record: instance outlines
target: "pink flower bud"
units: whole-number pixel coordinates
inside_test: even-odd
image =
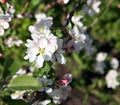
[[[1,52],[0,54],[0,58],[2,58],[3,54]]]
[[[66,74],[62,77],[61,82],[61,84],[67,86],[72,80],[72,74]]]
[[[1,3],[4,4],[8,1],[6,0],[0,0]]]

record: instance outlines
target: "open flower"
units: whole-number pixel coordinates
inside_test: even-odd
[[[84,6],[83,10],[83,14],[88,14],[89,16],[93,16],[95,14],[100,12],[99,5],[102,3],[98,0],[87,0],[87,4]]]
[[[82,49],[85,43],[85,41],[86,37],[84,33],[80,32],[80,31],[77,26],[74,26],[71,32],[71,40],[68,41],[67,46],[73,50],[73,51],[78,52]]]
[[[119,84],[118,79],[117,81],[118,73],[116,70],[112,69],[113,70],[110,70],[107,74],[105,78],[106,79],[107,87],[109,88],[113,88],[113,89],[117,87]]]
[[[15,93],[11,94],[11,98],[14,99],[22,99],[24,97],[22,97],[26,91],[17,91],[19,90],[15,91]]]
[[[4,35],[4,30],[9,28],[9,23],[3,19],[0,19],[0,36]]]
[[[72,22],[76,25],[80,27],[80,28],[83,27],[83,24],[80,20],[84,17],[80,15],[76,16],[72,16]]]
[[[63,0],[63,3],[66,4],[71,0]]]
[[[41,68],[43,65],[44,61],[48,61],[51,60],[52,54],[56,51],[58,47],[57,46],[57,41],[56,37],[51,34],[51,38],[49,35],[49,39],[45,38],[44,37],[39,39],[39,38],[34,37],[34,40],[27,40],[26,46],[28,47],[27,51],[27,55],[23,58],[25,59],[29,59],[30,62],[35,62],[35,64],[37,68]]]
[[[22,40],[21,40],[17,38],[9,37],[7,40],[6,38],[4,42],[7,47],[10,48],[15,45],[15,46],[20,47],[21,44],[23,43]]]
[[[96,61],[99,62],[103,62],[106,58],[108,54],[105,52],[99,52],[96,57]]]
[[[39,14],[39,15],[36,15],[37,22],[34,25],[29,26],[29,30],[32,34],[41,34],[41,33],[44,33],[44,30],[46,31],[46,30],[49,30],[52,24],[52,17],[46,17],[46,15],[45,14]],[[39,15],[41,15],[39,16]],[[41,17],[40,17],[41,16]]]

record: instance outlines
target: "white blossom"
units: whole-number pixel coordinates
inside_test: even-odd
[[[107,87],[109,88],[113,88],[113,89],[117,87],[118,85],[119,87],[119,83],[117,79],[118,75],[118,72],[116,70],[112,69],[111,71],[110,69],[105,78],[106,79]]]
[[[99,52],[96,57],[96,61],[99,62],[103,62],[106,58],[108,54],[105,52]]]
[[[29,31],[34,34],[39,34],[44,32],[44,29],[46,31],[47,30],[48,31],[53,23],[52,22],[53,18],[52,20],[52,17],[48,17],[44,14],[36,14],[35,16],[37,20],[37,22],[33,25],[29,26]]]
[[[20,47],[23,42],[23,41],[17,38],[9,37],[7,40],[6,38],[4,42],[7,47],[10,48],[15,45],[15,46]]]
[[[114,58],[111,58],[110,64],[113,69],[118,69],[119,65],[119,62],[117,58],[113,57]]]
[[[72,38],[68,43],[67,45],[69,45],[67,46],[73,48],[75,52],[79,52],[83,47],[84,46],[86,37],[85,34],[81,33],[77,26],[74,26],[71,32],[71,36]]]
[[[63,0],[63,3],[66,4],[71,0]]]
[[[102,3],[98,0],[87,0],[87,4],[84,6],[83,10],[83,14],[88,14],[89,16],[93,16],[95,14],[100,12],[99,5]]]
[[[0,18],[0,36],[4,35],[4,30],[9,28],[9,23],[3,19]],[[1,17],[1,16],[0,15],[0,17]]]
[[[27,91],[17,91],[19,90],[15,91],[15,93],[12,93],[11,96],[12,99],[22,99],[23,94]]]
[[[80,15],[76,16],[72,16],[72,22],[76,25],[80,27],[80,28],[83,27],[83,24],[80,20],[84,17]]]
[[[27,40],[26,46],[28,47],[27,51],[27,55],[23,58],[25,59],[29,59],[30,62],[34,62],[34,60],[36,64],[35,64],[37,68],[41,68],[43,65],[44,61],[48,61],[51,60],[52,54],[56,51],[58,47],[57,46],[57,40],[55,36],[51,36],[50,39],[42,38],[38,39],[36,38],[33,40]]]

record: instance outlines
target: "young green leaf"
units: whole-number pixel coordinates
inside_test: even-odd
[[[41,85],[38,80],[31,76],[25,75],[21,75],[23,76],[18,76],[11,80],[8,86],[8,88],[16,90],[29,90],[34,89],[35,90],[40,88],[41,86]]]

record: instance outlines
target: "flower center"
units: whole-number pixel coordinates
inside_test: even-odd
[[[79,37],[78,35],[74,37],[75,42],[76,41],[79,41],[80,39],[80,35]]]
[[[45,49],[40,48],[39,50],[39,54],[42,55],[43,55],[45,51],[43,50]]]
[[[39,26],[39,30],[42,31],[45,29],[41,26]]]

